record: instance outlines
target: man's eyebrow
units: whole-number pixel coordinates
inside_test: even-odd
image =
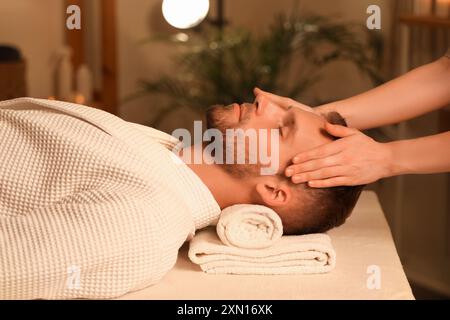
[[[294,132],[298,129],[297,127],[297,123],[294,110],[291,106],[286,113],[285,117],[283,120],[283,125],[291,126],[289,127],[293,128]]]

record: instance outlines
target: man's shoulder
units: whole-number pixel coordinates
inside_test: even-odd
[[[136,123],[132,122],[128,122],[129,125],[135,128],[152,139],[163,145],[170,150],[172,150],[178,146],[180,142],[178,139],[164,132],[151,127]]]

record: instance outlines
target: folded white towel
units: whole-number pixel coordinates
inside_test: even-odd
[[[335,268],[336,255],[331,243],[329,236],[325,234],[313,234],[298,236],[284,236],[275,243],[271,247],[263,249],[249,249],[233,247],[222,244],[213,228],[206,228],[198,233],[190,242],[189,257],[192,262],[200,265],[201,269],[207,273],[224,274],[302,274],[325,273],[330,271]]]
[[[257,249],[269,247],[281,238],[283,231],[282,221],[276,212],[266,206],[257,205],[239,204],[241,205],[234,205],[224,209],[221,213],[216,228],[217,233],[221,241],[226,245],[242,248]]]

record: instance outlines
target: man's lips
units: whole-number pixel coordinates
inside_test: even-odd
[[[238,122],[240,121],[242,112],[242,109],[240,105],[236,103],[233,103],[232,105],[233,111]]]
[[[251,115],[249,114],[255,115],[257,109],[256,105],[248,103],[245,103],[240,105],[240,121],[245,120]]]
[[[241,122],[250,109],[251,105],[249,104],[242,104],[240,105],[236,103],[233,103],[230,107],[232,108],[236,118],[238,122]]]

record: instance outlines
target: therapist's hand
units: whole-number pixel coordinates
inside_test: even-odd
[[[310,112],[315,112],[314,109],[306,105],[296,101],[290,98],[279,96],[262,90],[258,88],[254,88],[254,93],[257,102],[260,97],[263,97],[280,106],[283,108],[287,109],[290,107],[295,107]]]
[[[367,184],[376,181],[381,178],[389,176],[392,156],[391,151],[387,144],[380,143],[375,141],[358,130],[349,128],[343,126],[326,123],[325,128],[328,133],[341,139],[337,140],[308,151],[299,154],[293,158],[293,164],[286,168],[285,175],[292,178],[293,183],[303,183],[308,182],[309,187],[320,188],[339,186],[347,186]]]

